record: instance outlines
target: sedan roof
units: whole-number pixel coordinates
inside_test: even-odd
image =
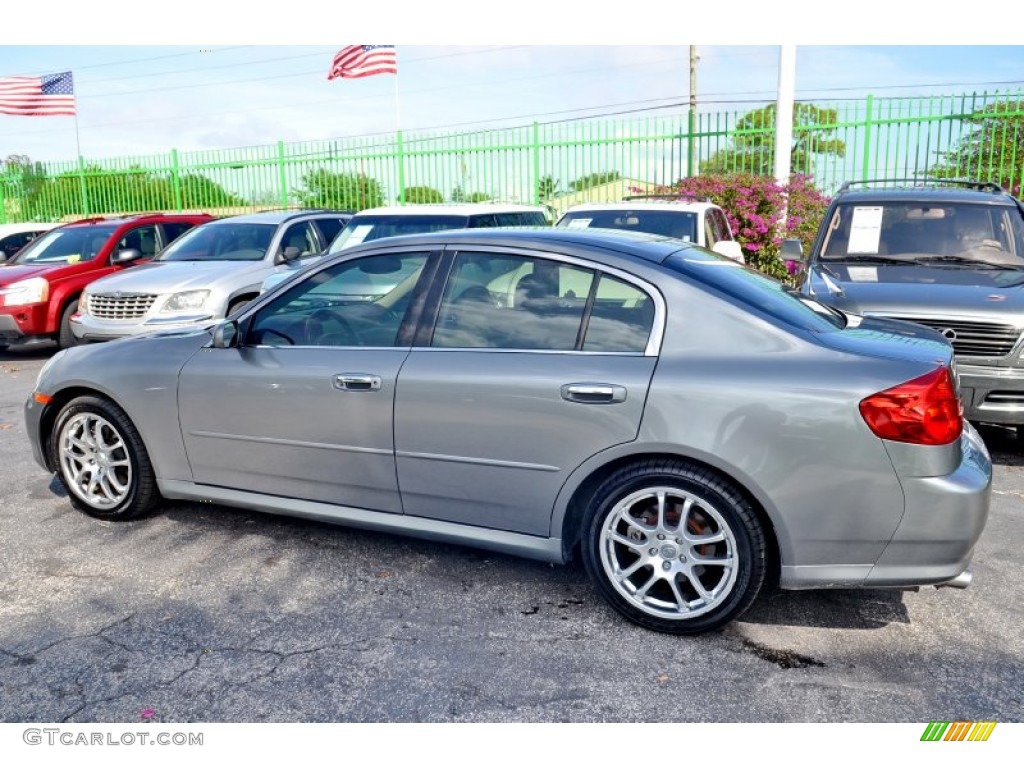
[[[672,254],[695,247],[676,239],[652,234],[617,230],[538,227],[481,228],[449,230],[411,235],[398,236],[377,240],[347,249],[343,253],[348,254],[365,249],[376,249],[382,246],[438,246],[444,244],[480,247],[518,247],[539,250],[563,250],[567,248],[598,249],[615,252],[619,256],[660,264]]]

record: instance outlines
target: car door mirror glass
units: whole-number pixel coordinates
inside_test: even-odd
[[[123,248],[111,257],[111,263],[124,265],[139,260],[143,255],[140,250],[133,248]]]
[[[238,324],[233,321],[228,321],[218,325],[213,331],[212,347],[220,349],[224,349],[238,346],[239,338]]]

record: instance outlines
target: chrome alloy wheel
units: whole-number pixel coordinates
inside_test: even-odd
[[[132,465],[123,437],[109,421],[93,413],[78,413],[68,420],[61,430],[58,439],[58,452],[62,470],[67,486],[74,494],[91,507],[102,510],[112,509],[122,503],[129,495],[132,478]]]
[[[721,513],[702,498],[676,487],[660,486],[646,488],[625,497],[608,513],[601,530],[600,551],[601,564],[610,583],[632,605],[647,614],[667,619],[685,619],[702,615],[721,605],[729,596],[736,581],[738,564],[736,537]]]

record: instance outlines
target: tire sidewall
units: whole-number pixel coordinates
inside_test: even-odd
[[[78,340],[70,326],[70,317],[77,311],[79,304],[79,300],[75,299],[65,307],[62,313],[57,335],[58,346],[62,349],[78,345]]]
[[[755,599],[764,579],[765,557],[761,532],[750,528],[758,525],[752,511],[736,493],[709,474],[710,482],[695,478],[694,473],[686,470],[674,471],[650,470],[619,480],[620,472],[614,475],[595,492],[591,513],[583,530],[582,549],[584,564],[588,574],[602,595],[616,611],[640,626],[671,634],[696,634],[718,628],[742,614]],[[676,487],[708,502],[722,517],[730,528],[736,543],[737,573],[729,595],[724,602],[708,612],[689,619],[671,619],[647,613],[635,606],[620,594],[605,571],[601,558],[602,534],[608,517],[622,500],[632,494],[656,486]]]
[[[51,461],[72,505],[81,512],[93,517],[106,520],[127,519],[139,513],[137,506],[141,477],[143,469],[135,440],[130,431],[126,428],[125,417],[102,400],[92,397],[82,397],[70,402],[60,411],[54,425],[49,443]],[[71,481],[66,477],[64,464],[61,460],[59,443],[63,429],[72,418],[83,413],[89,413],[103,418],[113,427],[124,444],[131,466],[131,479],[126,497],[115,507],[101,509],[92,506],[78,496],[71,488]]]

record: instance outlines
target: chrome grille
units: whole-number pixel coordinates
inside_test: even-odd
[[[1014,326],[1000,323],[934,318],[892,317],[896,319],[921,324],[938,331],[948,338],[952,335],[951,341],[955,354],[962,357],[1002,357],[1010,353],[1021,334],[1021,330]]]
[[[99,319],[118,320],[130,320],[143,318],[158,296],[151,294],[122,294],[90,294],[88,300],[88,313]]]

